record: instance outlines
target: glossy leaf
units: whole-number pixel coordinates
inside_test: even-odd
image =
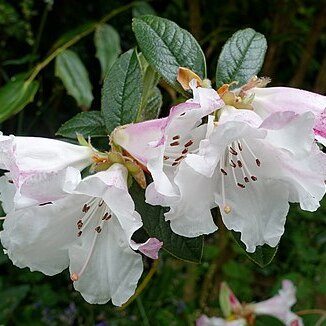
[[[90,107],[93,100],[92,89],[91,83],[90,83],[87,70],[79,57],[76,53],[70,50],[65,50],[59,54],[56,58],[55,67],[55,75],[61,79],[68,93],[69,94],[74,97],[77,102],[78,106],[86,109]]]
[[[121,52],[120,39],[119,35],[115,29],[112,26],[105,24],[99,25],[96,29],[94,36],[94,41],[96,48],[96,57],[100,60],[102,75],[102,79],[104,78],[120,54]]]
[[[145,204],[144,191],[134,182],[130,190],[130,192],[135,202],[136,210],[141,214],[143,222],[143,227],[150,237],[155,237],[163,242],[163,249],[170,253],[172,255],[180,259],[191,262],[198,263],[201,261],[203,246],[203,237],[191,238],[182,237],[172,232],[169,223],[164,220],[164,215],[165,209],[159,206],[153,206],[146,203]]]
[[[238,244],[243,250],[244,252],[250,259],[261,267],[264,267],[271,263],[271,262],[275,256],[278,249],[278,246],[274,247],[274,248],[267,245],[261,246],[257,246],[256,251],[253,253],[248,253],[245,249],[245,245],[241,242],[240,237],[240,233],[235,232],[231,231],[233,237]]]
[[[71,138],[77,138],[77,133],[83,135],[86,139],[88,136],[95,137],[103,137],[107,136],[106,127],[105,129],[104,120],[101,114],[101,112],[97,111],[90,111],[88,112],[83,112],[78,114],[74,117],[63,124],[59,129],[56,134],[64,137]]]
[[[153,67],[166,81],[169,84],[178,91],[186,94],[176,79],[178,68],[183,67],[189,68],[202,78],[206,78],[206,67],[205,58],[201,48],[193,36],[187,31],[181,28],[176,24],[169,20],[155,16],[148,15],[133,19],[133,28],[137,41],[142,52],[146,59]]]
[[[238,83],[236,87],[243,85],[252,77],[258,74],[262,66],[267,48],[267,43],[265,37],[261,34],[250,28],[242,30],[235,33],[226,43],[223,48],[218,60],[216,74],[216,82],[217,88],[225,83],[230,83],[233,81],[237,81]]]
[[[142,90],[143,86],[141,68],[135,50],[129,50],[129,51],[121,55],[112,67],[104,81],[104,84],[102,90],[102,113],[108,133],[110,134],[115,127],[133,122],[135,121],[141,104]]]
[[[23,109],[28,103],[32,102],[37,91],[39,87],[38,81],[26,81],[21,77],[16,76],[11,79],[7,84],[0,88],[0,122],[4,121],[13,115],[17,113]]]

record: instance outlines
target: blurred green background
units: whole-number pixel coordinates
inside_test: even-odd
[[[293,206],[286,225],[286,232],[281,241],[277,255],[270,265],[262,269],[249,260],[235,242],[221,231],[205,239],[206,244],[201,265],[179,261],[163,252],[153,277],[141,295],[125,309],[120,310],[109,304],[101,306],[91,305],[84,302],[78,293],[73,291],[68,272],[54,277],[46,277],[41,274],[18,269],[0,252],[0,325],[192,325],[201,313],[220,315],[218,303],[218,291],[221,280],[227,281],[240,300],[248,302],[266,299],[277,291],[283,278],[291,279],[297,287],[298,302],[294,309],[303,313],[306,325],[326,325],[326,320],[319,315],[308,314],[308,309],[326,309],[326,201],[315,214],[300,211],[297,206]],[[136,44],[131,28],[131,17],[145,13],[154,13],[172,20],[192,33],[202,46],[208,62],[208,76],[212,78],[215,74],[216,62],[223,44],[238,29],[251,27],[265,35],[269,46],[261,75],[272,77],[272,86],[278,85],[298,87],[326,94],[326,1],[298,0],[246,0],[219,1],[179,0],[167,1],[159,0],[146,3],[142,2],[108,21],[120,34],[122,50],[127,50]],[[79,26],[90,21],[98,21],[106,14],[130,1],[38,0],[0,0],[0,87],[10,80],[12,76],[31,69],[46,56],[56,41]],[[39,73],[40,88],[32,103],[19,113],[1,124],[1,129],[5,134],[30,135],[53,137],[61,124],[81,111],[73,98],[68,95],[62,83],[54,74],[53,62]],[[101,79],[100,65],[95,56],[95,49],[91,35],[82,39],[72,47],[80,56],[88,71],[93,88],[94,99],[91,109],[100,109]],[[178,100],[176,92],[160,82],[163,99],[162,115],[166,114],[170,106]],[[151,268],[152,261],[144,258],[146,274]]]

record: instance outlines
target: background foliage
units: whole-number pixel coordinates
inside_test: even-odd
[[[0,278],[0,324],[13,325],[134,325],[191,325],[202,312],[211,315],[220,314],[218,303],[219,282],[226,280],[242,301],[262,300],[275,293],[283,278],[292,279],[298,288],[296,311],[326,307],[326,201],[315,214],[300,211],[296,205],[292,208],[278,252],[272,263],[264,268],[259,267],[246,257],[233,239],[222,229],[214,235],[207,237],[201,264],[193,264],[176,260],[166,252],[162,252],[160,262],[151,269],[153,261],[145,260],[146,271],[156,271],[142,294],[123,310],[112,307],[110,303],[103,306],[93,306],[84,302],[78,293],[73,291],[68,272],[51,278],[14,267],[4,254],[0,256],[1,271]],[[12,80],[10,92],[0,91],[0,118],[4,121],[0,128],[5,134],[30,135],[53,137],[63,123],[78,113],[85,115],[89,109],[98,110],[101,105],[101,90],[105,67],[99,48],[96,44],[103,35],[100,30],[96,29],[96,42],[92,33],[84,33],[106,15],[131,2],[96,0],[92,1],[64,0],[49,1],[25,0],[20,1],[0,0],[0,88]],[[304,88],[326,94],[326,1],[293,0],[243,1],[174,0],[169,2],[159,0],[151,3],[138,3],[115,16],[108,22],[120,35],[120,43],[111,54],[115,60],[119,54],[135,46],[136,42],[131,25],[132,17],[155,12],[190,31],[201,45],[206,55],[208,77],[214,79],[217,58],[225,41],[237,30],[250,27],[265,35],[269,45],[261,75],[272,77],[272,85],[285,85]],[[75,90],[77,82],[60,72],[58,61],[53,61],[40,70],[35,80],[27,85],[28,93],[20,94],[22,82],[52,51],[75,37],[76,41],[60,59],[62,65],[77,53],[82,65],[80,75],[88,78],[91,94],[86,94],[82,89],[79,95],[69,95],[69,82]],[[158,85],[163,98],[147,93],[148,98],[163,100],[161,115],[165,115],[170,106],[180,100],[174,90],[161,81]],[[318,315],[309,314],[304,316],[307,325],[323,324]],[[11,109],[14,105],[21,108],[29,102],[25,109],[14,115]],[[118,60],[131,62],[131,52]],[[91,120],[101,123],[97,113],[92,112]],[[136,99],[139,106],[144,105],[144,99]],[[106,127],[101,126],[103,135]],[[75,100],[81,94],[85,97]]]

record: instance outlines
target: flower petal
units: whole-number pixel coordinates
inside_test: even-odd
[[[324,111],[316,116],[316,122],[314,128],[315,136],[317,140],[325,146],[326,146],[326,109],[325,107]]]
[[[111,299],[113,304],[119,306],[126,302],[135,291],[139,279],[143,270],[143,265],[141,256],[133,251],[129,246],[129,242],[117,219],[113,218],[104,225],[100,234],[88,232],[80,238],[82,243],[74,245],[69,249],[70,265],[71,274],[82,269],[86,260],[89,259],[86,267],[79,280],[74,283],[75,289],[79,291],[86,301],[93,304],[103,304],[107,302]],[[88,257],[91,251],[91,255],[88,259]],[[93,244],[95,238],[96,243]]]
[[[148,257],[154,259],[158,259],[158,253],[162,246],[163,246],[163,242],[160,241],[156,238],[149,238],[145,243],[140,245],[138,248],[139,251]]]
[[[1,241],[9,257],[15,265],[21,268],[28,267],[33,271],[40,271],[48,275],[53,275],[58,273],[68,267],[69,261],[67,248],[76,238],[76,222],[81,214],[80,208],[85,199],[85,196],[73,196],[71,195],[53,203],[50,203],[44,206],[36,206],[12,212],[8,214],[3,225],[3,230],[0,234]]]
[[[0,190],[1,188],[0,195],[0,199],[2,206],[3,209],[6,214],[13,210],[14,208],[14,197],[16,192],[16,188],[13,184],[8,173],[7,173],[1,177],[0,178]]]

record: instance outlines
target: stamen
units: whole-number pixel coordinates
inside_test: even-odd
[[[91,207],[86,204],[85,203],[82,209],[82,212],[87,213],[90,208]]]
[[[243,166],[241,161],[239,160],[237,160],[237,165],[238,163],[239,168],[243,168],[241,167]]]
[[[249,182],[249,178],[246,176],[245,178],[244,176],[244,180],[247,184]]]
[[[173,165],[171,166],[176,166],[181,162],[175,162],[171,164]]]
[[[82,220],[79,220],[77,223],[77,228],[80,229],[82,228],[84,223],[83,224]]]
[[[225,207],[224,205],[224,211],[227,215],[228,214],[231,212],[231,207],[226,205]]]
[[[231,159],[230,161],[230,165],[234,168],[236,168],[236,166],[235,162]]]
[[[102,229],[101,226],[97,226],[95,229],[96,232],[99,233],[103,230]]]
[[[244,189],[245,187],[246,186],[240,183],[237,183],[237,187],[238,185],[239,187]]]
[[[163,156],[164,161],[165,160],[168,160],[169,158],[169,156]]]
[[[12,181],[11,179],[7,181],[12,184],[14,183],[13,180]]]
[[[77,233],[77,237],[80,237],[82,235],[82,231],[80,231]]]
[[[257,181],[257,177],[255,176],[251,176],[251,178],[253,181]]]
[[[184,112],[179,115],[182,116],[183,116],[187,113],[185,112]]]
[[[188,148],[185,148],[182,152],[182,154],[184,154],[188,153]]]
[[[103,205],[104,201],[105,200],[101,200],[98,205],[100,207]]]
[[[259,159],[257,159],[255,160],[258,167],[260,167],[261,163]]]
[[[171,138],[174,140],[180,139],[180,137],[181,136],[177,135]]]
[[[51,202],[47,202],[39,204],[39,206],[43,206],[51,204],[54,204]]]
[[[222,173],[221,183],[222,189],[222,201],[224,212],[227,214],[231,212],[231,210],[230,206],[226,205],[225,192],[225,184],[224,179],[226,174],[227,176],[227,172],[223,169],[222,165],[222,161],[223,163],[225,159],[224,156],[223,156],[220,161],[220,169]]]
[[[176,160],[175,158],[175,162],[177,162],[185,158],[183,157],[185,156],[182,156],[178,157]]]
[[[239,150],[242,151],[243,149],[241,145],[240,141],[237,142]]]

